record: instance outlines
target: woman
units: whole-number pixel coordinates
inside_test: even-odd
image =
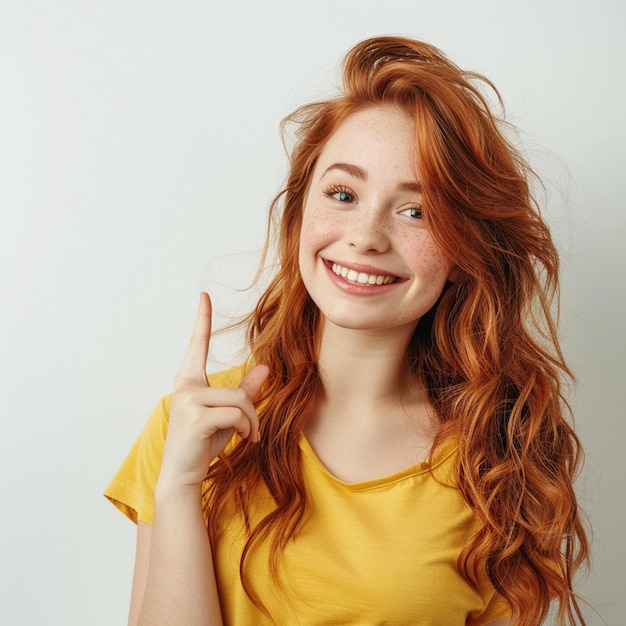
[[[584,623],[571,583],[575,570],[586,560],[588,548],[572,485],[582,452],[567,419],[561,379],[571,376],[560,350],[550,306],[558,288],[558,255],[529,190],[530,169],[505,138],[479,86],[490,81],[458,68],[431,45],[403,38],[381,37],[358,43],[344,59],[344,92],[334,99],[302,107],[287,120],[299,124],[287,185],[271,207],[271,223],[278,223],[279,271],[248,320],[249,361],[243,366],[205,379],[212,314],[207,294],[202,294],[195,330],[171,396],[162,400],[106,495],[139,525],[130,624],[287,624],[356,623],[509,625],[534,626],[542,622],[553,599],[558,603],[558,623]]]

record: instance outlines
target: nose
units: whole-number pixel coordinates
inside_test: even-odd
[[[377,211],[364,209],[365,210],[355,212],[348,228],[347,236],[349,244],[354,250],[362,254],[379,254],[388,250],[390,243],[388,235],[388,230],[385,217],[381,216]]]

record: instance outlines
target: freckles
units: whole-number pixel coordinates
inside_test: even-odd
[[[337,232],[339,222],[336,217],[330,216],[323,211],[313,208],[304,214],[301,230],[301,240],[310,244],[315,242],[324,240],[330,235]]]
[[[432,239],[429,237],[423,239],[416,243],[414,239],[412,240],[407,257],[411,265],[419,269],[426,275],[435,275],[448,270],[449,261]]]

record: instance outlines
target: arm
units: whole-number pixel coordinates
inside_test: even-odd
[[[222,620],[209,539],[202,514],[199,493],[191,490],[158,495],[153,527],[139,522],[137,533],[137,553],[129,624],[140,625],[183,624],[222,625]]]
[[[201,487],[212,459],[220,453],[235,431],[253,441],[257,440],[258,418],[252,401],[269,373],[265,366],[257,366],[246,375],[238,388],[212,388],[207,385],[206,366],[211,328],[211,309],[209,297],[203,293],[193,336],[175,382],[163,460],[155,492],[155,512],[153,525],[138,523],[137,548],[129,621],[129,626],[222,625],[222,619],[210,543],[202,511]]]
[[[128,626],[135,626],[138,624],[139,614],[143,601],[149,568],[149,556],[151,541],[151,534],[152,528],[149,524],[139,521],[137,524],[137,532],[135,561],[128,624]]]

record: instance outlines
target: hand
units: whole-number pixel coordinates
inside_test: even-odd
[[[198,487],[205,478],[211,461],[221,453],[236,430],[242,438],[258,441],[259,422],[253,401],[270,372],[265,365],[258,365],[248,372],[237,388],[211,388],[207,381],[206,368],[211,332],[211,303],[208,294],[202,292],[193,334],[181,367],[176,376],[173,391],[169,425],[159,483],[189,487]]]

